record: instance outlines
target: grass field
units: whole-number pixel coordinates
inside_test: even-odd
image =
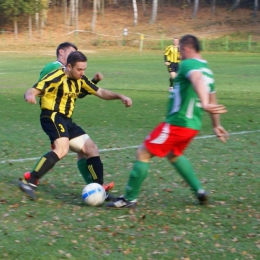
[[[164,159],[153,158],[148,177],[144,183],[137,210],[108,210],[104,207],[89,207],[83,204],[80,193],[85,185],[76,167],[76,157],[70,154],[56,165],[41,181],[37,191],[38,202],[30,202],[17,187],[17,180],[26,171],[30,170],[38,158],[49,149],[49,141],[39,125],[39,106],[25,103],[23,99],[23,93],[37,81],[39,72],[45,63],[52,61],[54,57],[45,52],[37,53],[1,52],[0,57],[0,139],[1,143],[0,160],[0,259],[30,260],[83,259],[127,259],[211,260],[260,259],[260,217],[259,188],[260,154],[259,150],[260,138],[260,99],[259,78],[260,54],[212,53],[205,53],[204,57],[208,60],[215,75],[219,102],[226,105],[229,112],[222,116],[222,124],[232,134],[227,144],[220,143],[212,134],[209,118],[205,113],[203,130],[186,152],[205,188],[211,195],[209,206],[198,206],[190,190],[183,181]],[[74,121],[81,125],[98,145],[104,165],[106,182],[114,179],[116,186],[113,194],[123,194],[126,181],[135,158],[135,149],[156,124],[163,120],[166,106],[168,85],[168,75],[161,52],[147,52],[140,53],[126,52],[124,56],[110,52],[105,54],[97,53],[88,54],[89,61],[86,73],[90,78],[97,71],[102,71],[105,77],[99,86],[130,96],[133,101],[133,108],[126,108],[118,101],[103,101],[94,97],[78,100],[74,114]]]

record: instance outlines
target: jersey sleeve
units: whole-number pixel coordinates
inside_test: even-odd
[[[166,47],[164,55],[165,54],[166,56],[170,53],[171,49],[171,45],[167,47]]]
[[[90,95],[96,93],[96,91],[100,88],[90,80],[84,75],[81,80],[82,84],[81,87],[81,91],[78,97],[79,98],[83,98],[88,95]]]

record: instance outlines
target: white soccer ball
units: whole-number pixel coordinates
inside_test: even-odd
[[[103,204],[105,200],[106,196],[106,193],[104,189],[100,184],[96,183],[92,183],[85,186],[82,192],[82,197],[84,201],[87,205],[94,206],[99,206]]]

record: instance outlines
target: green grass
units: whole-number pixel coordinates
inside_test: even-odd
[[[211,196],[210,204],[205,207],[198,206],[190,190],[183,181],[164,159],[154,158],[140,195],[138,208],[134,211],[107,210],[104,206],[95,208],[84,205],[80,196],[84,185],[76,166],[76,157],[70,154],[56,165],[41,181],[37,191],[38,202],[31,202],[17,189],[17,180],[26,171],[31,169],[37,158],[49,149],[49,140],[41,129],[39,122],[39,107],[25,103],[23,99],[23,93],[37,81],[40,70],[46,62],[50,61],[54,58],[45,54],[15,53],[1,53],[0,66],[0,140],[2,145],[0,151],[0,259],[30,260],[83,259],[171,259],[203,259],[224,260],[259,259],[260,251],[259,163],[260,124],[259,54],[213,53],[204,55],[208,60],[215,75],[219,102],[227,106],[229,112],[221,117],[223,125],[232,135],[227,144],[222,144],[213,137],[197,139],[190,146],[186,152],[201,180]],[[118,101],[104,101],[91,96],[77,102],[73,119],[84,128],[101,149],[101,156],[104,164],[106,181],[115,180],[116,187],[113,194],[122,194],[135,158],[135,148],[153,128],[158,123],[163,120],[167,101],[168,75],[161,52],[147,52],[140,53],[126,52],[124,56],[109,52],[105,54],[98,53],[88,54],[89,64],[86,74],[90,77],[97,71],[102,71],[105,77],[99,86],[130,96],[133,100],[133,108],[126,108]],[[212,134],[210,122],[205,114],[204,127],[199,137],[207,136]],[[105,150],[110,148],[123,148],[117,151]]]

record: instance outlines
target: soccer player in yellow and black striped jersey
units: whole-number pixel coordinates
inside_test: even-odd
[[[169,78],[170,84],[170,91],[173,87],[174,83],[174,78],[176,77],[179,64],[181,57],[179,47],[179,40],[178,38],[174,38],[173,41],[173,45],[169,45],[165,50],[164,56],[165,64],[168,68],[168,72],[170,73],[170,80]]]
[[[70,53],[78,50],[77,46],[70,42],[63,42],[57,47],[56,52],[56,61],[48,63],[45,66],[40,73],[40,76],[39,81],[45,76],[51,72],[60,68],[65,67],[67,62],[67,58]],[[91,162],[91,160],[85,154],[80,151],[76,151],[78,159],[77,162],[77,166],[79,171],[86,183],[87,184],[91,183],[93,182],[93,178],[89,170],[92,166],[91,164],[87,164]],[[96,84],[101,80],[103,79],[103,75],[99,72],[97,72],[94,76],[91,81]],[[114,182],[111,182],[106,184],[104,182],[103,186],[106,191],[108,191],[114,187]],[[30,172],[25,172],[24,175],[25,180],[31,179],[30,178]],[[53,143],[51,146],[53,150]],[[81,96],[78,97],[81,98]]]
[[[100,159],[97,147],[95,143],[90,138],[83,129],[72,121],[72,116],[74,109],[76,99],[80,96],[93,95],[105,100],[111,100],[120,99],[125,106],[130,108],[132,101],[129,97],[101,88],[96,85],[85,76],[84,72],[87,66],[87,59],[85,55],[78,50],[69,54],[66,67],[53,71],[44,77],[31,88],[26,91],[23,98],[29,103],[36,104],[36,97],[40,96],[40,103],[41,111],[40,120],[42,128],[49,137],[50,141],[54,144],[54,149],[44,154],[30,173],[30,179],[19,180],[19,188],[28,195],[31,199],[35,200],[35,190],[38,180],[53,167],[60,160],[67,155],[69,149],[75,152],[81,152],[85,154],[91,166],[89,170],[94,181],[102,185],[103,183],[103,165]]]

